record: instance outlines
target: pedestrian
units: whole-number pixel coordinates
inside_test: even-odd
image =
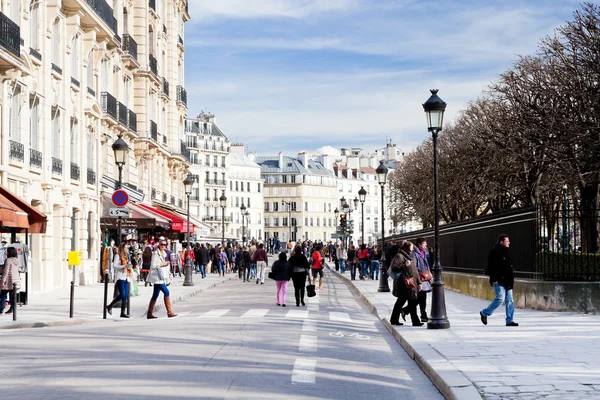
[[[196,274],[201,272],[201,264],[200,260],[201,256],[201,247],[200,243],[196,243],[193,250],[194,254],[195,264],[195,272]]]
[[[346,263],[348,256],[346,249],[340,244],[336,244],[335,247],[335,255],[338,260],[340,271],[343,275],[345,273],[346,267]]]
[[[249,250],[247,246],[244,246],[243,249],[240,262],[240,269],[242,274],[243,280],[243,282],[249,282],[250,280],[250,267],[252,262]]]
[[[286,307],[287,289],[288,284],[291,276],[291,265],[287,260],[287,256],[286,251],[282,251],[279,255],[279,259],[275,261],[272,265],[271,270],[273,274],[274,278],[276,282],[276,296],[277,300],[276,304],[279,306]]]
[[[358,259],[357,252],[354,246],[355,245],[351,245],[348,250],[347,253],[347,266],[350,270],[351,276],[351,280],[355,280],[356,274],[356,268],[358,263]]]
[[[379,280],[380,263],[381,257],[381,253],[379,250],[377,245],[374,245],[370,256],[371,270],[371,279],[374,280]]]
[[[10,303],[10,307],[6,314],[12,313],[16,306],[16,299],[12,292],[14,283],[16,283],[17,292],[20,290],[21,284],[19,272],[19,265],[18,252],[15,247],[10,246],[6,250],[6,259],[2,271],[0,283],[0,314],[3,313],[7,296],[9,296]]]
[[[107,312],[112,315],[112,309],[119,301],[121,304],[121,311],[120,318],[129,318],[129,315],[126,314],[126,310],[132,273],[132,267],[128,259],[129,245],[124,241],[119,247],[117,252],[114,255],[112,262],[113,268],[115,272],[115,278],[118,289],[118,293],[114,298],[110,304],[106,306]]]
[[[228,261],[226,252],[224,246],[220,246],[218,256],[218,261],[219,275],[224,277],[227,267]]]
[[[507,234],[501,234],[498,238],[497,243],[490,252],[488,256],[488,263],[487,272],[489,276],[490,284],[493,288],[495,293],[495,299],[491,302],[489,306],[480,312],[481,322],[487,326],[487,317],[491,316],[496,309],[504,302],[506,315],[506,326],[518,326],[519,324],[514,321],[514,302],[513,298],[514,274],[512,262],[509,253],[510,240]]]
[[[229,242],[226,249],[226,253],[228,261],[228,273],[230,273],[233,271],[234,253],[230,243]]]
[[[364,280],[367,276],[367,270],[369,262],[369,252],[367,249],[366,244],[362,243],[358,252],[358,258],[360,265],[360,271],[359,269],[360,276],[360,280]]]
[[[171,306],[170,293],[165,282],[168,278],[170,262],[166,258],[167,254],[165,250],[166,246],[166,242],[160,241],[157,250],[153,252],[151,271],[148,277],[149,282],[153,284],[153,293],[147,311],[147,319],[153,319],[158,318],[152,314],[160,292],[162,292],[164,296],[164,304],[169,318],[175,317],[178,315],[173,313]]]
[[[142,256],[142,258],[141,279],[145,282],[145,287],[149,286],[148,285],[152,286],[152,284],[147,281],[147,277],[149,273],[151,268],[152,254],[152,249],[150,246],[146,246],[144,249]]]
[[[257,248],[253,255],[253,260],[256,265],[257,272],[256,273],[256,284],[264,284],[264,276],[265,270],[267,266],[268,258],[266,251],[265,252],[263,243],[260,243]]]
[[[421,287],[421,282],[414,257],[412,255],[414,248],[413,244],[406,240],[402,245],[399,252],[394,258],[391,263],[391,267],[392,272],[399,273],[399,277],[393,281],[393,294],[397,299],[390,318],[391,325],[403,325],[399,321],[400,313],[405,320],[405,314],[403,311],[404,304],[408,301],[408,313],[410,314],[413,326],[422,326],[423,322],[420,321],[416,311],[418,291]]]
[[[432,276],[426,255],[427,255],[427,243],[425,239],[419,236],[416,240],[416,248],[412,254],[415,261],[420,278],[422,282],[422,285],[418,292],[417,299],[418,305],[420,310],[421,322],[428,322],[428,316],[426,311],[427,303],[427,293],[431,292],[432,288],[431,284]],[[409,313],[408,307],[403,308],[403,316]]]
[[[204,243],[203,242],[200,246],[199,252],[199,256],[196,261],[199,261],[200,268],[200,272],[203,280],[206,276],[206,268],[210,260],[208,250]]]
[[[289,262],[292,268],[292,273],[291,277],[293,282],[295,294],[296,304],[297,308],[301,304],[305,307],[304,297],[307,278],[309,276],[310,266],[307,259],[304,255],[301,245],[296,245],[290,258]]]
[[[319,278],[319,285],[318,290],[323,290],[323,264],[324,260],[321,254],[321,247],[317,244],[311,256],[312,260],[312,265],[311,265],[313,280],[313,284],[316,288],[316,281],[317,275]]]
[[[253,239],[250,246],[248,250],[252,261],[250,267],[250,278],[252,279],[256,279],[256,263],[254,260],[254,254],[257,249],[257,247],[256,243]]]

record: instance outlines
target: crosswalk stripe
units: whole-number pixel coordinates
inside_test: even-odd
[[[268,309],[250,309],[240,317],[243,318],[261,318],[265,316],[270,310]]]
[[[308,318],[309,312],[308,310],[291,310],[286,314],[286,318]]]
[[[350,322],[352,322],[352,320],[349,315],[348,313],[338,312],[330,312],[329,315],[330,321]]]
[[[216,310],[211,310],[200,316],[197,318],[210,317],[220,317],[226,314],[231,310],[229,309],[214,309]]]
[[[305,320],[302,327],[302,331],[305,332],[316,332],[317,328],[317,322],[314,320],[307,320],[309,319]]]
[[[316,352],[317,350],[317,336],[311,335],[306,335],[302,334],[300,338],[299,347],[299,351],[308,352]]]
[[[298,358],[295,362],[291,380],[294,383],[303,383],[316,384],[316,360],[312,359]]]

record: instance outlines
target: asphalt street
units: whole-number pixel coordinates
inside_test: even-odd
[[[307,307],[295,307],[292,281],[289,286],[287,307],[277,307],[275,296],[275,282],[268,280],[262,285],[234,280],[173,306],[178,318],[166,319],[163,308],[156,320],[141,318],[142,310],[132,310],[132,319],[65,327],[0,331],[0,399],[174,399],[178,398],[233,399],[443,399],[441,395],[416,364],[394,340],[384,327],[338,278],[327,273],[325,289],[307,301]]]

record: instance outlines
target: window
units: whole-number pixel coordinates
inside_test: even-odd
[[[75,162],[76,163],[78,153],[77,149],[78,135],[77,119],[71,118],[70,123],[70,158],[71,162]]]
[[[154,32],[152,28],[150,26],[149,31],[149,46],[150,54],[154,55],[155,53],[155,47]]]
[[[205,200],[209,200],[210,198],[210,189],[206,189],[206,196]],[[208,211],[207,210],[206,215],[208,215]]]
[[[214,156],[214,164],[212,165],[217,166],[218,166],[218,156]]]
[[[101,62],[100,71],[100,91],[108,91],[108,60],[104,58]],[[150,110],[149,115],[151,120],[154,120],[154,106],[153,97],[151,94],[150,99]]]
[[[87,78],[87,87],[92,89],[93,91],[95,87],[95,86],[93,82],[93,51],[90,51],[88,56],[86,69],[87,75],[86,80]]]
[[[60,158],[60,137],[61,139],[60,130],[60,110],[56,107],[52,112],[52,157]]]
[[[292,218],[291,220],[292,226],[297,226],[297,218],[293,217]]]
[[[288,226],[288,219],[289,218],[286,217],[282,218],[282,226]]]
[[[74,36],[72,40],[71,47],[71,75],[74,79],[78,80],[79,78],[78,72],[79,64],[79,55],[78,36]]]
[[[20,85],[16,85],[10,103],[9,130],[9,136],[13,141],[20,142],[21,140],[20,126],[21,96],[21,89]]]
[[[316,226],[319,227],[320,227],[320,219],[318,216],[316,219]]]
[[[29,143],[31,148],[38,151],[39,141],[39,100],[36,96],[30,103],[30,134]]]
[[[274,219],[274,226],[278,227],[279,225],[279,219],[280,218],[276,217]]]
[[[250,199],[248,196],[247,201],[247,207],[250,208],[251,206]]]
[[[304,205],[304,211],[308,211],[308,202],[305,202]]]
[[[310,217],[310,226],[314,226],[314,222],[313,217]]]
[[[206,166],[210,166],[210,155],[206,155],[205,158],[205,162]]]
[[[222,183],[224,185],[226,181],[225,174],[226,173],[221,173]]]
[[[87,135],[87,148],[88,152],[87,163],[87,168],[92,169],[90,170],[95,170],[96,153],[96,141],[92,133],[93,132],[88,132]]]
[[[210,180],[210,172],[206,171],[205,174],[205,181],[207,184]]]
[[[324,208],[323,206],[323,212],[327,212],[327,204],[325,203],[323,203]]]
[[[250,182],[247,182],[247,191],[250,192]]]
[[[278,210],[279,212],[279,203],[277,202],[273,202],[273,211],[277,212]]]
[[[287,178],[287,175],[282,175],[282,183],[288,183],[287,180],[288,176]]]
[[[71,243],[71,250],[77,250],[77,219],[78,213],[74,208],[73,210],[71,220],[71,228],[72,232]]]
[[[226,158],[224,157],[222,157],[222,167],[226,167]]]
[[[333,211],[331,210],[332,206],[331,208],[331,203],[329,203],[328,206],[328,212],[329,212]]]
[[[239,197],[234,198],[236,199],[235,205],[236,207],[240,207],[239,198]]]
[[[294,187],[290,189],[290,196],[295,197],[296,195],[296,188]]]
[[[258,183],[258,191],[260,194],[261,190],[261,183]],[[265,195],[267,195],[267,192],[265,192]]]
[[[305,220],[304,225],[307,226],[308,226],[308,217],[305,217]]]
[[[35,2],[31,7],[31,11],[30,16],[31,20],[30,25],[30,47],[35,50],[39,50],[39,29],[38,25],[39,15],[39,3]]]
[[[236,181],[236,190],[240,190],[239,185],[237,185],[241,182]],[[243,191],[243,183],[242,181],[241,187],[241,191]]]
[[[233,181],[230,181],[230,191],[233,191]]]
[[[270,210],[270,203],[268,202],[264,202],[264,211],[269,212]]]
[[[52,49],[51,62],[57,66],[61,66],[60,59],[60,42],[61,34],[60,23],[60,19],[56,18],[53,23],[52,30]]]

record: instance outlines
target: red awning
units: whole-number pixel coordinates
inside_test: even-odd
[[[183,234],[187,232],[187,220],[182,217],[175,212],[161,207],[157,208],[171,218],[176,218],[181,220],[183,224],[182,229],[180,230]],[[190,223],[190,233],[193,233],[195,225],[191,220]]]
[[[138,206],[155,213],[171,221],[171,230],[185,233],[187,230],[185,225],[184,220],[177,216],[167,212],[164,210],[148,206],[144,204],[138,204]]]
[[[19,197],[14,194],[4,187],[0,186],[0,231],[4,232],[14,230],[20,232],[24,232],[27,228],[29,233],[46,233],[46,216]]]

